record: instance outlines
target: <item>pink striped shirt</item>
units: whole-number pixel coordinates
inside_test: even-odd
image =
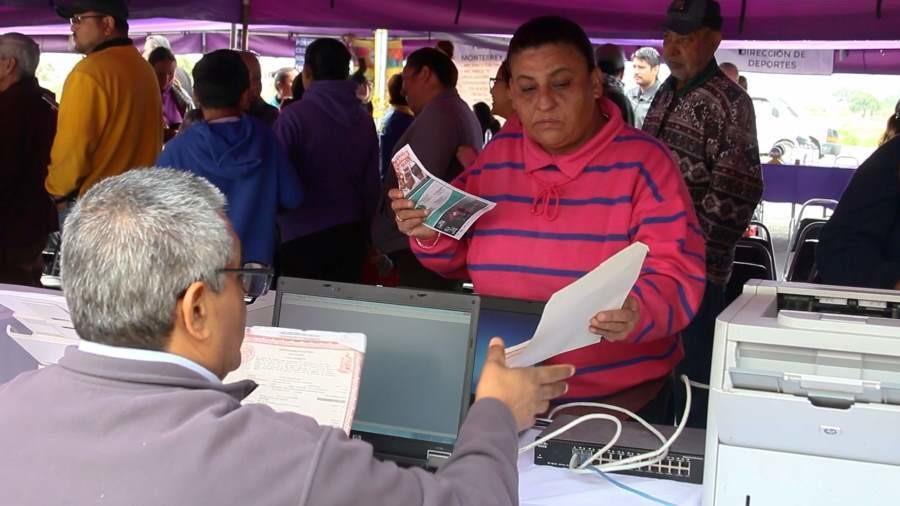
[[[447,277],[471,278],[479,294],[543,301],[637,240],[650,246],[641,276],[632,291],[640,306],[640,322],[624,342],[606,341],[552,358],[549,363],[573,363],[578,371],[570,383],[568,398],[584,398],[610,395],[668,374],[684,354],[677,334],[692,320],[705,290],[705,244],[687,189],[672,155],[664,145],[640,131],[625,125],[615,104],[604,98],[599,103],[610,121],[577,152],[553,157],[526,136],[518,120],[509,122],[454,184],[466,191],[498,203],[495,209],[483,216],[460,242],[442,235],[430,248],[411,241],[413,251],[425,266]]]

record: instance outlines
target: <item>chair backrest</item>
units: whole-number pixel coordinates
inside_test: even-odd
[[[760,265],[766,268],[768,272],[767,276],[761,279],[776,280],[776,269],[774,256],[769,247],[771,245],[761,238],[757,237],[747,237],[739,240],[736,245],[735,254],[735,261],[752,264]]]
[[[828,220],[820,218],[803,218],[800,222],[797,228],[798,233],[794,235],[790,250],[792,252],[796,252],[799,244],[808,239],[814,239],[818,238],[819,233]]]
[[[742,292],[744,286],[750,279],[759,279],[764,280],[768,279],[771,271],[762,265],[751,263],[735,261],[733,265],[732,275],[726,288],[726,306],[731,304]]]
[[[801,282],[814,282],[817,275],[817,271],[815,261],[815,253],[818,243],[818,239],[804,239],[799,245],[796,252],[793,257],[788,273],[786,277],[786,281]]]
[[[758,221],[750,221],[750,227],[756,227],[758,233],[763,231],[764,235],[757,235],[757,237],[760,237],[770,242],[772,241],[772,236],[769,230],[762,222]]]

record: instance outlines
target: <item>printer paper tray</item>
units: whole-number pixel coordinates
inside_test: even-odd
[[[829,400],[834,401],[834,407],[847,407],[857,402],[880,404],[900,405],[900,385],[883,383],[875,381],[844,379],[805,374],[787,373],[736,368],[730,368],[729,372],[733,388],[766,392],[819,399],[827,406]]]

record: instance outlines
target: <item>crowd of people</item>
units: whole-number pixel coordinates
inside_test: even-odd
[[[267,468],[302,479],[281,481],[268,492],[278,505],[302,495],[317,503],[423,504],[491,503],[516,504],[516,435],[555,399],[602,399],[637,412],[650,422],[671,423],[681,403],[675,374],[708,383],[715,319],[722,310],[737,243],[749,225],[763,191],[753,103],[730,69],[713,58],[723,35],[719,4],[712,0],[678,0],[667,9],[662,53],[643,47],[632,55],[636,87],[623,88],[625,55],[613,44],[595,48],[577,22],[554,16],[532,19],[517,29],[490,88],[492,102],[473,109],[459,96],[452,44],[421,48],[408,55],[402,72],[387,82],[391,109],[379,130],[366,107],[371,87],[350,72],[351,53],[342,41],[325,37],[308,44],[303,69],[278,71],[274,104],[262,100],[260,63],[254,53],[220,49],[203,56],[188,77],[163,40],[148,40],[144,58],[128,37],[128,6],[118,0],[90,0],[57,10],[71,22],[76,49],[86,55],[66,79],[61,104],[34,79],[40,51],[34,41],[20,34],[0,35],[0,112],[14,121],[0,141],[5,182],[0,191],[0,282],[39,286],[42,252],[49,233],[62,228],[62,282],[75,328],[88,345],[67,352],[59,368],[49,368],[0,388],[0,418],[9,421],[0,439],[6,455],[34,452],[60,464],[101,439],[108,459],[81,466],[86,473],[106,473],[109,500],[153,496],[156,503],[253,501],[256,485],[241,479],[242,467],[219,462],[208,480],[178,479],[159,492],[157,476],[126,474],[131,442],[145,440],[181,418],[175,436],[145,450],[161,458],[196,445],[186,460],[173,459],[177,477],[206,466],[207,452],[245,459],[248,450],[271,459]],[[510,369],[504,363],[502,342],[494,342],[453,460],[435,476],[374,462],[363,444],[303,417],[240,404],[250,385],[220,383],[239,363],[244,321],[241,305],[253,275],[273,269],[280,275],[356,283],[366,282],[366,264],[374,259],[404,287],[457,291],[468,280],[479,294],[543,301],[635,241],[650,247],[639,278],[621,309],[597,312],[584,326],[602,338],[598,343],[554,357],[538,368]],[[900,140],[889,140],[859,172],[822,238],[822,274],[844,283],[900,288]],[[432,174],[496,205],[459,241],[424,226],[428,210],[417,208],[398,188],[390,157],[407,144]],[[11,501],[25,504],[47,471],[16,464],[3,481],[16,480]],[[63,447],[21,436],[61,428],[79,433],[78,443]],[[86,482],[57,491],[61,502],[96,500],[97,485]],[[96,410],[117,428],[69,423]],[[705,401],[696,394],[689,424],[705,425]],[[875,217],[859,230],[852,217],[862,210]],[[129,391],[146,391],[149,403],[138,409]],[[326,477],[353,469],[351,484]],[[658,79],[662,59],[672,72],[666,80]],[[73,419],[43,417],[51,409]],[[206,448],[219,435],[229,443]],[[80,377],[91,377],[90,387],[78,387]],[[15,410],[28,398],[30,411]]]

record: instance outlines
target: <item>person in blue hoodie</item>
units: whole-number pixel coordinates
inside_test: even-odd
[[[333,39],[318,39],[307,47],[302,75],[306,89],[303,99],[284,108],[275,124],[275,134],[284,145],[308,196],[300,207],[279,217],[282,234],[280,254],[282,275],[343,282],[360,282],[369,242],[369,228],[380,194],[379,145],[374,122],[356,96],[357,84],[349,79],[350,53],[341,41]]]
[[[272,266],[277,240],[277,216],[280,210],[293,209],[301,204],[303,197],[300,180],[270,127],[242,112],[242,105],[249,100],[249,73],[238,52],[230,50],[217,50],[203,56],[193,69],[194,91],[205,120],[196,123],[168,142],[156,165],[188,171],[206,178],[227,196],[227,215],[242,243],[244,264],[254,263]]]

